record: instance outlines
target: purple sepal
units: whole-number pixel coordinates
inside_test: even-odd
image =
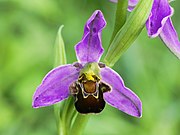
[[[60,66],[50,71],[44,78],[42,82],[38,88],[37,89],[33,97],[33,101],[32,106],[35,108],[43,107],[44,106],[48,106],[60,101],[63,100],[69,96],[69,87],[71,83],[78,79],[79,71],[80,70],[70,64],[67,65],[61,66]]]
[[[174,28],[170,17],[166,22],[160,34],[160,37],[167,47],[180,59],[180,43],[177,32],[176,32],[175,28]]]
[[[121,77],[113,70],[107,67],[101,69],[101,73],[102,81],[110,85],[112,89],[112,91],[110,92],[104,93],[104,98],[107,103],[116,108],[130,115],[137,117],[141,117],[142,115],[142,105],[141,101],[135,93],[133,93],[130,89],[125,86],[123,81]]]
[[[168,0],[154,0],[154,1],[150,15],[146,23],[146,27],[148,32],[148,36],[153,38],[159,36],[159,35],[161,32],[168,18],[170,18],[173,14],[173,10],[170,6],[168,2]]]
[[[79,62],[85,64],[83,63],[94,62],[99,62],[100,58],[104,51],[101,42],[101,37],[102,29],[106,26],[106,22],[102,13],[100,10],[96,10],[93,14],[89,19],[86,24],[84,28],[84,34],[82,40],[75,46],[76,54],[78,61]]]

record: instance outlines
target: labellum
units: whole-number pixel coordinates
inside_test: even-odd
[[[103,93],[111,90],[111,88],[109,86],[102,82],[100,82],[100,80],[98,76],[87,73],[82,73],[84,74],[80,75],[78,81],[74,82],[70,87],[71,94],[75,97],[75,107],[78,112],[81,113],[85,114],[90,113],[99,113],[103,110],[105,106],[105,102],[103,97]]]

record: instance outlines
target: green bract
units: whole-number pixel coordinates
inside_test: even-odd
[[[127,17],[127,12],[128,4],[128,0],[119,0],[117,4],[116,16],[115,20],[114,29],[111,39],[111,43],[112,42],[114,38],[118,31],[122,28],[126,21]]]
[[[61,25],[58,31],[56,40],[55,45],[55,58],[54,67],[61,65],[66,64],[66,54],[65,50],[64,43],[61,32],[62,32],[62,28],[65,26]]]
[[[74,134],[80,134],[82,130],[86,124],[85,124],[89,117],[87,116],[89,115],[84,116],[78,113],[78,114],[73,105],[74,100],[73,97],[69,97],[66,101],[54,105],[54,111],[56,119],[57,126],[58,132],[59,135]],[[54,67],[56,67],[60,65],[66,64],[67,62],[65,48],[63,38],[61,32],[62,34],[62,28],[64,27],[62,24],[59,28],[57,35],[57,36],[55,44],[55,58]],[[81,124],[78,123],[81,122]],[[74,121],[71,120],[73,119]],[[77,128],[78,126],[78,130]]]
[[[154,0],[140,0],[134,11],[131,13],[126,22],[123,26],[118,32],[111,43],[107,53],[104,59],[104,62],[107,64],[105,65],[113,66],[120,57],[130,46],[136,39],[139,35],[144,27],[146,22],[148,18],[152,7],[153,1]],[[119,19],[121,19],[120,17]]]

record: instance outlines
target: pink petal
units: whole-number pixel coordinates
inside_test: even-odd
[[[75,46],[76,54],[77,58],[80,63],[97,62],[100,60],[102,53],[103,55],[103,50],[101,41],[101,37],[102,29],[106,26],[106,22],[102,13],[100,10],[96,10],[89,19],[86,24],[84,30],[84,34],[82,40]]]
[[[78,79],[79,71],[77,68],[72,65],[69,64],[69,65],[60,66],[50,71],[44,78],[42,82],[38,88],[37,89],[33,97],[33,105],[31,105],[35,108],[38,108],[44,106],[48,106],[63,100],[69,96],[69,87],[71,83]]]
[[[101,70],[102,81],[103,81],[108,84],[112,87],[112,91],[108,93],[104,93],[104,97],[106,102],[112,106],[130,115],[137,117],[141,117],[142,115],[142,105],[141,101],[136,94],[131,91],[130,89],[125,86],[123,81],[121,77],[113,70],[107,67],[103,68]]]

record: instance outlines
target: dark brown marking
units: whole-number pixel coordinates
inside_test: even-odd
[[[75,98],[75,107],[78,112],[83,114],[92,113],[99,113],[103,110],[105,106],[105,102],[103,97],[103,93],[105,92],[109,92],[111,90],[110,86],[102,82],[97,81],[99,80],[94,81],[90,80],[87,80],[83,74],[78,81],[73,83],[74,84],[70,85],[70,92]]]
[[[84,114],[91,113],[99,113],[103,110],[105,106],[105,102],[103,98],[103,94],[101,90],[100,92],[99,90],[98,95],[97,97],[99,98],[95,98],[93,95],[88,95],[87,98],[84,98],[83,93],[84,92],[80,89],[79,93],[76,95],[75,96],[76,99],[75,104],[76,110],[80,113]]]

